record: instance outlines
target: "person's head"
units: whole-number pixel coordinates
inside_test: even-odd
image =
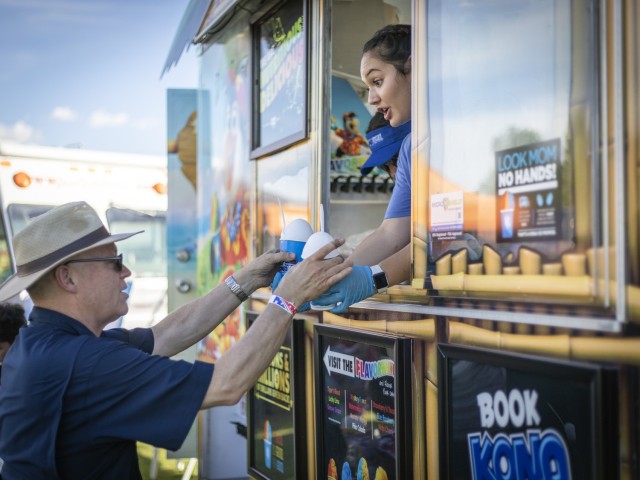
[[[26,288],[35,305],[54,309],[68,314],[82,312],[85,317],[76,319],[90,324],[88,328],[101,327],[127,313],[126,279],[132,272],[122,264],[122,258],[117,256],[116,243],[140,232],[116,234],[110,234],[93,208],[84,202],[74,202],[57,207],[34,219],[13,238],[17,272],[0,285],[0,301],[4,301]]]
[[[396,127],[410,120],[411,112],[411,27],[407,25],[388,25],[377,32],[363,47],[363,55],[361,61],[361,78],[369,89],[368,102],[377,108],[391,124],[389,125]]]
[[[348,112],[343,115],[343,127],[345,131],[352,132],[357,132],[359,124],[359,121],[355,112]]]
[[[377,112],[372,118],[368,126],[366,136],[368,142],[371,149],[371,154],[361,168],[361,174],[366,175],[375,167],[385,170],[394,181],[397,168],[397,162],[400,149],[404,138],[410,133],[411,127],[411,123],[407,122],[397,127],[392,127],[381,112]]]
[[[18,304],[12,304],[6,303],[4,304],[0,304],[0,363],[2,363],[9,348],[18,334],[20,328],[26,325],[26,321],[24,308]]]

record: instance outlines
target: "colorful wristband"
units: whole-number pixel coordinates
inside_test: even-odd
[[[277,295],[271,295],[268,303],[276,305],[289,313],[289,314],[294,315],[297,313],[297,310],[293,303],[290,302]]]

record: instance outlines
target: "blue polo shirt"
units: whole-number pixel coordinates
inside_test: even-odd
[[[111,329],[97,337],[78,321],[57,312],[34,307],[28,327],[22,329],[4,360],[0,390],[0,470],[3,480],[22,479],[141,479],[137,459],[136,440],[174,451],[181,446],[201,405],[213,374],[213,365],[200,362],[190,363],[150,354],[155,343],[151,329]]]
[[[411,215],[411,137],[409,133],[402,142],[398,158],[396,176],[394,182],[394,186],[390,200],[385,215],[385,219],[403,217]]]

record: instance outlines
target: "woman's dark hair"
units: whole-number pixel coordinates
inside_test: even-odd
[[[363,48],[363,54],[372,51],[382,60],[394,65],[399,72],[404,75],[408,72],[405,71],[405,64],[411,53],[411,26],[403,24],[395,24],[386,26],[376,32],[371,39],[366,42]]]
[[[389,121],[384,118],[384,114],[381,112],[376,112],[371,119],[366,130],[366,134],[372,131],[383,127],[390,126]]]
[[[18,304],[0,304],[0,342],[5,342],[12,343],[18,333],[19,329],[26,325],[25,312],[24,308]]]

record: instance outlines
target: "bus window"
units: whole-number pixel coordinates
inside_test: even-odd
[[[12,269],[8,243],[7,238],[6,231],[4,226],[4,222],[0,222],[0,282],[4,282],[12,273]]]
[[[125,209],[111,208],[106,211],[109,228],[112,233],[123,233],[144,230],[141,234],[133,236],[122,243],[121,250],[124,256],[124,264],[134,272],[137,277],[165,277],[167,269],[166,258],[166,216],[164,212],[155,212],[151,214]]]
[[[21,231],[32,219],[48,211],[54,207],[51,205],[36,205],[14,204],[10,204],[7,209],[8,212],[11,229],[14,235]]]

